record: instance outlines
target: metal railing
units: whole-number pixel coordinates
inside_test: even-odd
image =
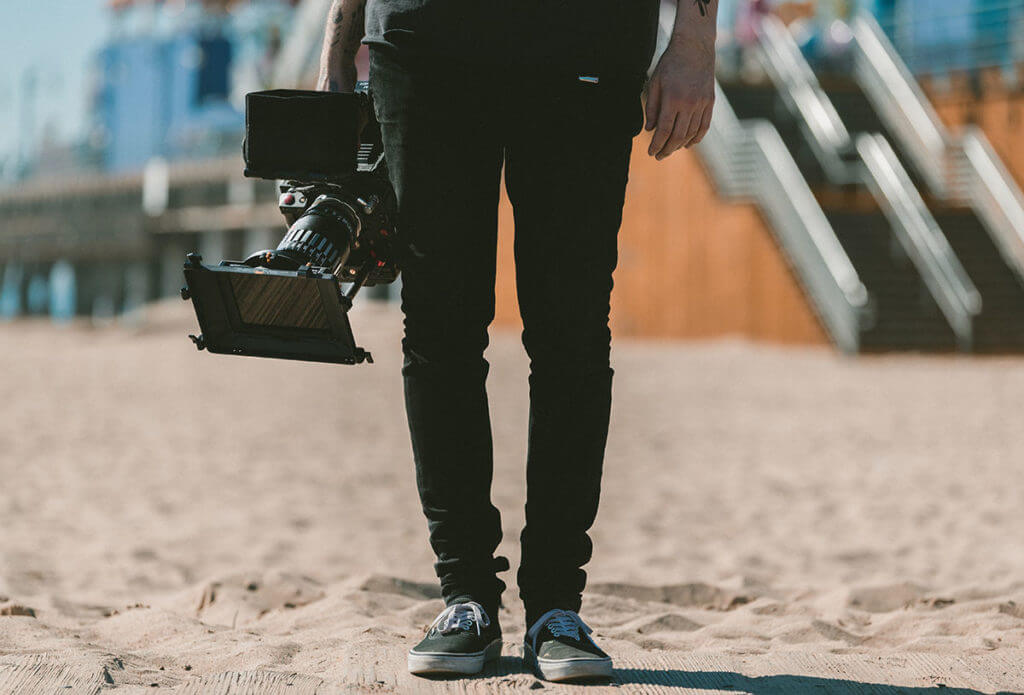
[[[856,146],[868,175],[864,179],[891,225],[900,244],[917,268],[927,268],[929,272],[921,272],[924,282],[953,329],[959,349],[971,350],[973,337],[973,318],[981,311],[981,297],[889,143],[884,137],[878,134],[862,134],[857,138]]]
[[[872,16],[860,13],[853,22],[855,53],[855,77],[885,124],[896,137],[912,161],[915,170],[927,184],[932,194],[951,202],[964,202],[972,208],[1009,266],[1024,281],[1024,196],[983,133],[978,128],[968,128],[960,138],[952,136]]]
[[[962,184],[973,208],[990,234],[1005,261],[1024,281],[1024,195],[988,140],[977,127],[970,127],[965,132],[959,144],[959,152],[968,165]]]
[[[762,63],[772,82],[776,87],[787,109],[795,115],[808,143],[829,180],[835,183],[853,183],[856,175],[844,159],[844,154],[853,149],[852,139],[831,102],[824,94],[813,71],[783,23],[775,16],[767,16],[762,21],[760,28],[760,44]]]
[[[852,25],[854,36],[854,77],[890,132],[898,139],[912,161],[914,167],[931,191],[941,196],[946,196],[950,185],[947,175],[949,168],[945,160],[950,144],[949,135],[934,109],[871,15],[860,13],[854,19]]]
[[[907,172],[884,137],[879,134],[862,136],[854,143],[838,114],[788,30],[777,18],[769,17],[761,24],[760,39],[762,61],[770,78],[793,116],[797,119],[829,182],[838,185],[853,183],[865,186],[876,200],[889,222],[898,241],[908,255],[956,336],[958,346],[969,350],[973,341],[973,317],[981,311],[980,295],[956,256]]]
[[[845,353],[855,353],[859,350],[862,319],[867,305],[867,293],[845,251],[778,132],[770,122],[761,120],[739,122],[720,86],[716,86],[716,112],[707,135],[697,149],[721,192],[726,196],[753,200],[765,216],[833,341]]]

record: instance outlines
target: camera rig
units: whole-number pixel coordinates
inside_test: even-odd
[[[247,177],[279,180],[279,208],[290,227],[276,248],[256,251],[243,261],[222,261],[217,265],[205,265],[197,254],[187,255],[182,299],[191,299],[202,333],[191,337],[198,349],[218,353],[349,364],[372,362],[370,353],[356,345],[347,313],[361,287],[394,282],[399,274],[399,249],[395,236],[396,198],[387,175],[379,126],[375,120],[365,82],[352,94],[283,90],[247,94],[245,156]]]

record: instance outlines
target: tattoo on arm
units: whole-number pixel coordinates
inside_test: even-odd
[[[345,14],[342,0],[333,0],[331,8],[330,21],[326,29],[326,33],[325,50],[334,49],[341,43],[342,35],[339,30],[344,18]]]
[[[353,17],[349,27],[349,44],[358,44],[365,32],[365,4],[359,4],[356,8],[356,13]]]
[[[347,54],[354,53],[364,32],[364,13],[366,0],[333,0],[326,32],[324,47],[324,52],[334,52],[340,48]]]

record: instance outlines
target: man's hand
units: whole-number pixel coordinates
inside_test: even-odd
[[[318,91],[343,92],[350,92],[354,90],[357,80],[355,57],[364,33],[364,13],[366,0],[333,0],[325,34],[320,64],[320,70],[317,86]]]
[[[654,130],[649,150],[650,155],[661,161],[680,148],[693,146],[702,140],[710,125],[714,105],[715,41],[715,18],[718,2],[709,3],[705,14],[705,5],[699,0],[694,7],[690,7],[688,0],[678,0],[676,29],[666,50],[660,59],[648,84],[646,106],[646,131]]]

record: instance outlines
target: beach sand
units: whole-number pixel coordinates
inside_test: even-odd
[[[441,608],[416,495],[399,371],[400,317],[393,306],[364,302],[353,312],[357,338],[377,359],[373,366],[337,367],[198,354],[184,335],[196,329],[188,307],[182,302],[152,306],[144,324],[97,329],[27,321],[0,326],[0,693],[103,692],[249,693],[603,691],[604,687],[558,686],[538,681],[520,663],[523,615],[512,572],[505,573],[505,657],[477,680],[420,680],[405,674],[405,652]],[[690,343],[616,340],[613,421],[584,617],[619,667],[609,692],[984,693],[1024,690],[1024,359],[902,356],[846,359],[826,349],[792,349],[725,341]],[[501,553],[516,561],[523,517],[527,363],[515,332],[493,330],[489,381],[496,452],[494,499],[505,515]]]

